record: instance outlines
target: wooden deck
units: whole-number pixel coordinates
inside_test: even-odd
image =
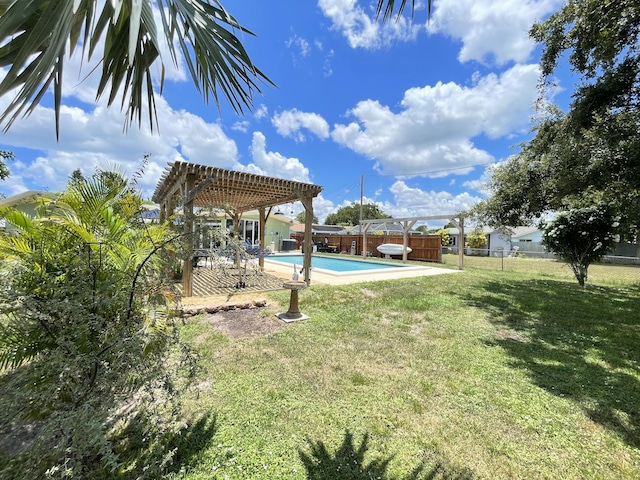
[[[248,268],[245,276],[240,274],[237,268],[224,268],[224,269],[205,267],[199,267],[194,269],[193,278],[193,296],[229,295],[231,294],[266,291],[283,289],[283,278],[262,272],[258,272],[256,268]]]

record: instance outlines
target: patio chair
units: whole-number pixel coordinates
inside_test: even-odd
[[[264,249],[259,246],[251,246],[246,248],[246,253],[253,258],[262,258],[273,254],[269,248]]]

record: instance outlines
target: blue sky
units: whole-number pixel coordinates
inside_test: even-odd
[[[89,174],[98,166],[116,165],[130,173],[137,170],[145,153],[150,153],[150,163],[138,185],[148,199],[168,161],[180,160],[319,184],[325,188],[313,205],[321,223],[334,210],[360,200],[361,179],[364,175],[364,202],[374,203],[394,218],[449,214],[467,208],[484,196],[481,185],[487,178],[486,166],[503,161],[517,152],[517,145],[529,138],[539,72],[539,49],[526,35],[532,23],[545,18],[563,3],[558,0],[436,0],[429,23],[424,7],[416,11],[413,23],[407,18],[383,25],[373,19],[376,0],[278,0],[225,0],[223,6],[258,37],[244,36],[244,44],[254,62],[278,87],[263,86],[263,96],[255,96],[255,110],[240,118],[223,102],[220,112],[213,103],[206,105],[193,86],[182,62],[175,69],[166,56],[168,71],[163,96],[157,96],[159,132],[151,132],[146,123],[123,134],[124,117],[117,107],[107,109],[104,100],[95,101],[95,76],[82,81],[92,66],[74,57],[66,69],[60,141],[56,143],[53,112],[49,98],[27,118],[16,122],[0,141],[0,148],[14,151],[18,159],[9,163],[11,177],[0,185],[0,191],[8,196],[29,189],[60,191],[74,168]],[[281,207],[286,214],[301,212],[300,203]],[[429,227],[440,227],[442,222],[429,222]],[[11,99],[1,98],[0,109]]]

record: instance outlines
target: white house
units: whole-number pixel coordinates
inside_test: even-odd
[[[488,241],[485,254],[500,256],[502,251],[506,257],[516,246],[519,251],[529,251],[542,252],[543,250],[540,244],[542,236],[542,232],[536,227],[506,227],[497,229],[493,229],[488,227],[481,228],[487,236]],[[457,253],[459,244],[459,230],[456,228],[449,228],[449,244],[453,251],[453,253]],[[465,229],[465,241],[466,239],[466,234],[474,228],[470,226]]]

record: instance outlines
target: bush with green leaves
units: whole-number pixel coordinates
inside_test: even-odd
[[[152,449],[153,439],[175,425],[176,410],[171,401],[194,373],[194,356],[179,341],[174,322],[176,309],[171,299],[175,298],[165,274],[171,251],[180,237],[166,225],[145,224],[139,215],[141,200],[122,174],[111,172],[100,172],[88,179],[71,183],[56,200],[43,203],[34,219],[16,210],[3,210],[2,216],[16,227],[16,233],[0,235],[0,255],[4,265],[0,291],[0,364],[2,388],[3,422],[18,433],[26,427],[35,433],[33,441],[8,455],[0,453],[0,478],[94,478],[107,477],[122,468],[114,438],[134,418],[148,437],[147,447]],[[158,472],[153,465],[136,465],[133,470],[153,476]]]
[[[554,218],[543,225],[542,245],[555,254],[570,266],[581,287],[585,285],[589,265],[602,259],[604,255],[614,247],[616,230],[619,225],[619,217],[614,206],[603,201],[589,206],[575,208],[560,212]]]
[[[485,247],[487,244],[487,236],[482,229],[477,227],[467,234],[466,238],[467,246],[471,248],[479,249]]]
[[[435,234],[441,236],[441,245],[444,246],[448,246],[450,241],[450,237],[449,230],[445,228],[443,228],[436,231]]]

